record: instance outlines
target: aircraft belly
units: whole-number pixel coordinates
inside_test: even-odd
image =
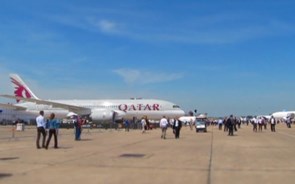
[[[183,115],[182,113],[175,111],[136,111],[130,112],[130,111],[126,113],[125,119],[132,119],[134,117],[138,118],[136,119],[141,119],[141,118],[146,116],[148,119],[152,119],[157,120],[155,119],[160,119],[164,116],[166,116],[166,118],[174,118]]]

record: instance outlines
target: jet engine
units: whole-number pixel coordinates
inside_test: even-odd
[[[112,121],[114,122],[115,120],[122,119],[125,114],[126,113],[122,111],[118,112],[114,111],[115,110],[101,109],[93,109],[90,115],[90,118],[94,121]]]

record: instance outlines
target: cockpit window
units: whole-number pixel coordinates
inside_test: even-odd
[[[173,105],[173,108],[179,108],[181,107],[177,105]]]

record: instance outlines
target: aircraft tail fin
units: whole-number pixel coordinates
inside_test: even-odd
[[[12,83],[14,87],[14,94],[16,97],[29,98],[39,99],[29,88],[23,80],[16,74],[11,74],[9,75]],[[17,100],[18,103],[21,100]]]

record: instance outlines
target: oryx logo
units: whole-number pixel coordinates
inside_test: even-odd
[[[14,93],[16,97],[29,98],[31,98],[31,95],[29,91],[19,82],[13,78],[11,78],[12,83],[15,84],[15,89]],[[20,100],[18,99],[15,101],[19,102]]]

